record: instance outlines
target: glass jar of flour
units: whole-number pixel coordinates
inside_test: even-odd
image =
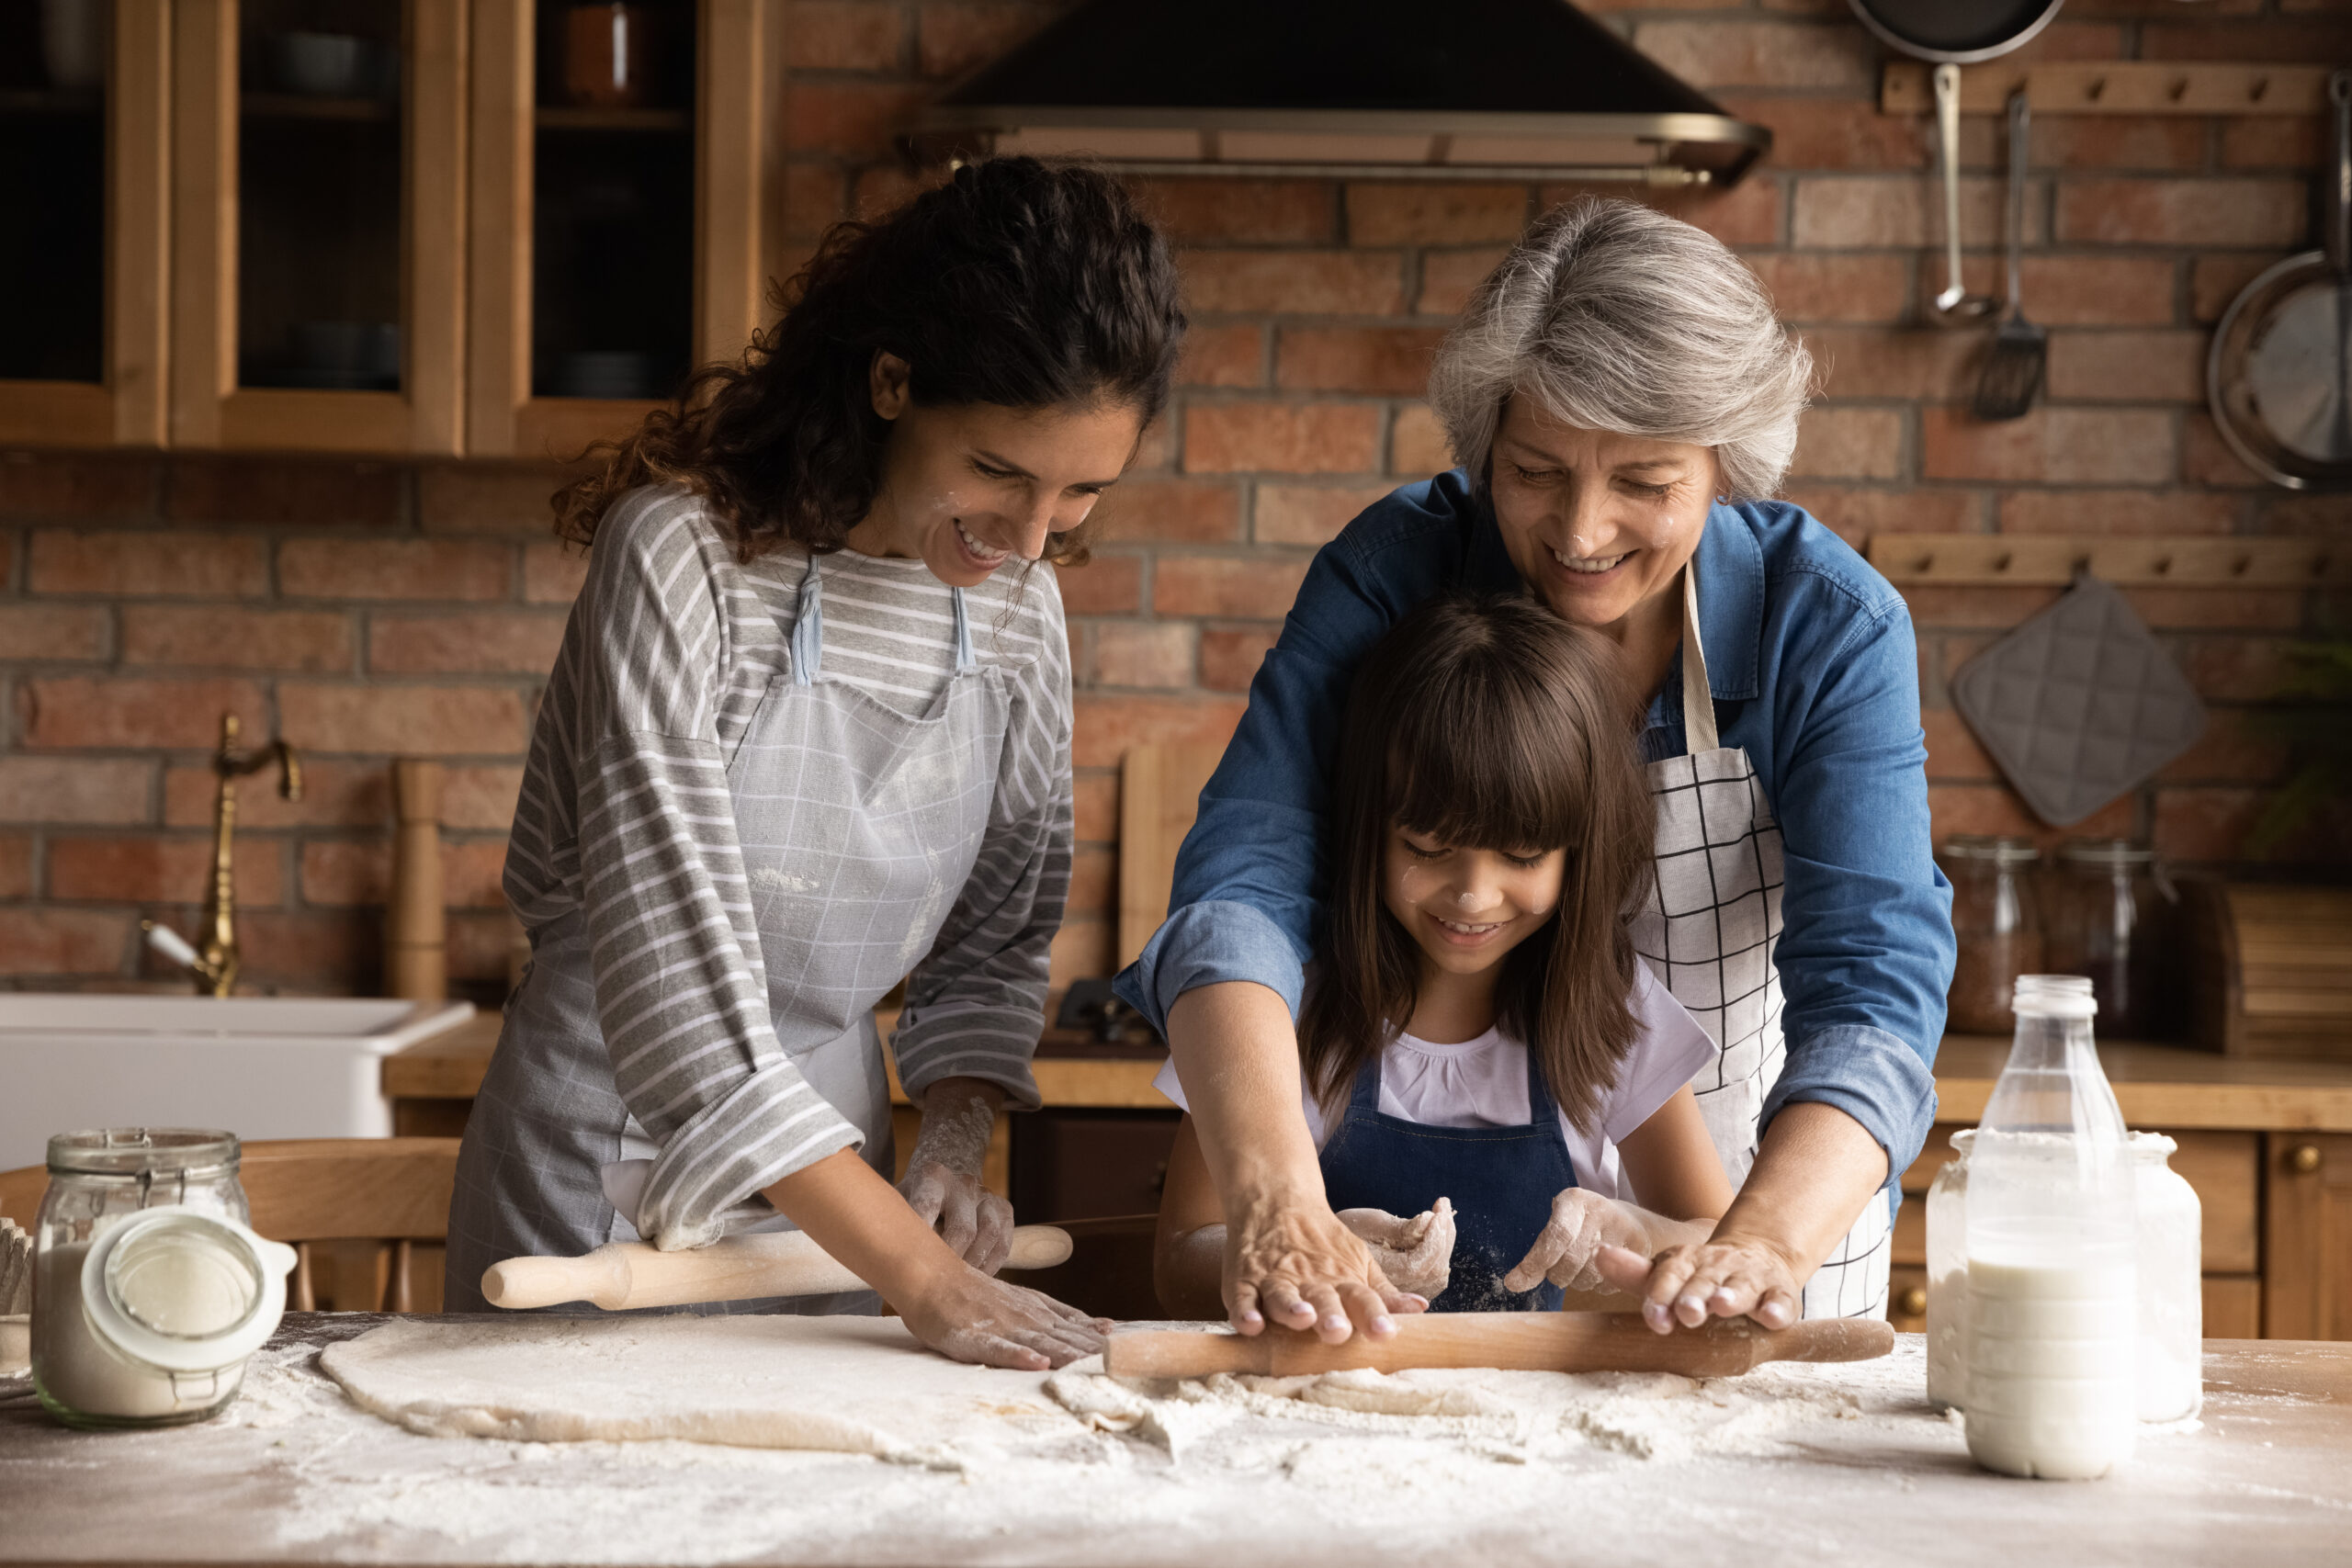
[[[240,1145],[231,1134],[198,1130],[129,1129],[61,1134],[49,1141],[47,1190],[37,1221],[30,1357],[36,1389],[43,1406],[59,1420],[78,1427],[130,1427],[178,1425],[209,1418],[234,1399],[246,1359],[276,1330],[295,1253],[252,1232],[246,1198],[237,1177]]]
[[[2139,1240],[2138,1279],[2140,1327],[2138,1416],[2142,1421],[2177,1421],[2196,1415],[2201,1406],[2201,1204],[2191,1185],[2167,1163],[2177,1144],[2161,1134],[2132,1133],[2129,1146],[2133,1164]]]
[[[1974,1129],[1960,1129],[1949,1135],[1953,1155],[1937,1171],[1926,1198],[1926,1243],[1928,1280],[1925,1329],[1928,1359],[1927,1390],[1929,1403],[1941,1411],[1962,1405],[1966,1384],[1967,1267],[1966,1199],[1969,1153],[1975,1135]]]

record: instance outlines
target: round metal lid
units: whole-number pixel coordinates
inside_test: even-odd
[[[47,1168],[52,1173],[126,1177],[234,1170],[239,1163],[240,1150],[237,1136],[225,1131],[175,1128],[125,1128],[71,1132],[53,1135],[48,1143]]]
[[[1981,835],[1954,835],[1945,840],[1939,852],[1943,857],[1955,860],[1989,862],[2005,865],[2028,864],[2039,860],[2041,852],[2031,840],[2015,837]]]

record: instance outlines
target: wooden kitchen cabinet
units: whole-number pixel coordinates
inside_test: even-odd
[[[2265,1169],[2267,1279],[2263,1316],[2265,1337],[2309,1339],[2352,1339],[2352,1135],[2288,1133],[2269,1134]]]
[[[43,215],[40,243],[28,243],[20,226],[16,243],[0,246],[0,291],[13,305],[0,320],[0,441],[47,446],[160,445],[165,437],[168,115],[172,0],[91,0],[83,7],[12,6],[0,20],[0,209]]]

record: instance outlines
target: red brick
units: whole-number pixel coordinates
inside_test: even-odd
[[[1984,350],[1983,333],[1927,327],[1826,327],[1809,330],[1803,336],[1815,357],[1826,396],[1836,398],[1894,398],[1934,402],[1965,397],[1973,392]]]
[[[31,897],[33,890],[32,862],[32,839],[27,834],[0,834],[0,898],[13,899]]]
[[[2201,697],[2211,701],[2266,701],[2279,697],[2297,667],[2291,639],[2264,637],[2207,636],[2178,638],[2169,644],[2181,668]]]
[[[1115,767],[1131,746],[1148,743],[1227,743],[1246,705],[1239,698],[1097,694],[1080,693],[1075,698],[1073,760],[1077,767]]]
[[[1451,316],[1460,313],[1466,307],[1470,295],[1508,254],[1508,250],[1491,248],[1463,251],[1433,251],[1423,254],[1421,266],[1421,286],[1413,309],[1416,314]]]
[[[1164,416],[1154,420],[1144,430],[1136,453],[1130,465],[1129,474],[1138,475],[1171,469],[1174,464],[1175,451],[1174,419]]]
[[[1636,25],[1632,37],[1637,50],[1695,86],[1755,86],[1868,89],[1875,82],[1874,47],[1860,28],[1841,25],[1820,26],[1798,22],[1711,19],[1648,22]]]
[[[2051,335],[2048,350],[2047,384],[2049,396],[2057,400],[2141,402],[2165,400],[2203,401],[2207,334],[2194,330],[2120,332],[2060,332]]]
[[[20,908],[0,909],[0,973],[25,976],[109,975],[119,973],[130,942],[133,922],[126,916],[97,911]]]
[[[1979,491],[1958,490],[1927,489],[1855,489],[1819,484],[1793,484],[1785,489],[1784,498],[1803,507],[1852,544],[1881,533],[1964,533],[1979,531],[1983,511]]]
[[[34,756],[0,756],[0,821],[95,824],[134,824],[149,820],[153,766],[145,759],[66,759]]]
[[[2208,126],[2202,118],[2167,116],[2052,115],[2037,117],[2030,130],[2032,166],[2184,171],[2200,169],[2205,164]]]
[[[1186,335],[1176,378],[1180,385],[1205,387],[1259,387],[1264,382],[1264,334],[1261,327],[1248,323],[1193,327]]]
[[[2156,628],[2240,629],[2293,631],[2303,623],[2303,593],[2294,589],[2226,589],[2215,587],[2152,588],[2132,587],[2121,592],[2143,619]]]
[[[520,766],[502,765],[452,766],[445,767],[440,818],[447,829],[507,831],[513,825],[523,772]]]
[[[2266,62],[2299,64],[2340,62],[2352,57],[2352,19],[2314,18],[2292,20],[2172,21],[2152,24],[2141,29],[2141,57],[2149,60]]]
[[[91,660],[104,656],[107,636],[107,616],[104,609],[34,604],[0,604],[0,660],[36,661]]]
[[[1448,244],[1516,241],[1529,221],[1529,189],[1524,184],[1482,184],[1418,181],[1389,184],[1352,183],[1346,187],[1347,232],[1351,243],[1366,245]]]
[[[2323,142],[2319,119],[2281,116],[2248,116],[2222,119],[2221,162],[2227,168],[2285,168],[2301,171],[2318,166]]]
[[[1065,988],[1078,979],[1109,977],[1119,966],[1115,923],[1096,919],[1076,919],[1066,922],[1051,944],[1049,986],[1056,989]]]
[[[1764,284],[1781,320],[1795,322],[1893,322],[1902,320],[1908,310],[1912,266],[1906,258],[1895,255],[1792,254],[1757,254],[1743,258]]]
[[[1803,478],[1830,477],[1890,479],[1904,476],[1904,414],[1893,408],[1815,406],[1805,412],[1791,473]]]
[[[417,469],[417,506],[420,525],[426,533],[517,535],[542,538],[551,534],[555,518],[551,497],[579,471],[550,464],[488,463],[478,461],[427,465]]]
[[[1155,567],[1153,610],[1157,615],[1278,619],[1289,612],[1308,564],[1304,558],[1261,556],[1247,558],[1161,557]]]
[[[516,943],[523,939],[523,928],[508,910],[492,911],[450,910],[447,927],[447,960],[451,979],[493,982],[503,991],[508,980],[512,955]]]
[[[2193,265],[2191,276],[2191,307],[2194,321],[2205,323],[2216,322],[2243,291],[2257,276],[2282,258],[2277,252],[2256,254],[2228,254],[2199,257]]]
[[[1563,203],[1589,197],[1637,200],[1693,225],[1729,246],[1767,245],[1781,243],[1785,194],[1782,182],[1770,174],[1751,173],[1734,188],[1696,187],[1656,190],[1616,184],[1564,183],[1544,185],[1538,191],[1539,210],[1547,211]]]
[[[867,220],[881,218],[899,209],[920,194],[943,183],[947,173],[944,167],[911,171],[897,162],[861,169],[856,175],[853,201],[854,216]]]
[[[289,598],[487,600],[505,597],[511,591],[512,547],[450,540],[305,540],[286,541],[279,548],[278,569],[282,592]]]
[[[795,83],[785,102],[786,141],[790,150],[872,156],[888,151],[896,126],[926,95],[925,89],[911,85],[802,80]]]
[[[1239,534],[1240,493],[1232,482],[1168,479],[1125,479],[1105,493],[1098,507],[1109,537],[1128,540],[1159,540],[1201,543],[1234,542]]]
[[[1933,147],[1928,117],[1882,114],[1873,99],[1864,96],[1839,99],[1725,96],[1718,98],[1727,114],[1768,127],[1775,139],[1769,158],[1782,169],[1915,169],[1926,166]]]
[[[429,687],[301,683],[288,682],[280,685],[278,702],[286,733],[296,744],[324,753],[370,753],[413,755],[471,754],[515,755],[524,750],[526,718],[520,694],[511,690],[471,686]]]
[[[1998,769],[1958,713],[1947,708],[1924,709],[1921,716],[1928,755],[1926,773],[1930,780],[1994,780],[1999,777]]]
[[[368,668],[373,671],[401,673],[501,673],[544,674],[551,670],[565,628],[565,615],[505,609],[468,614],[398,615],[379,614],[371,617],[368,639]]]
[[[2022,261],[2022,281],[2028,318],[2046,327],[2075,325],[2170,325],[2175,317],[2175,265],[2171,261],[2109,255],[2076,256],[2029,256]],[[1964,257],[1963,278],[1970,290],[1996,297],[2006,291],[2003,261],[1995,254]],[[1945,265],[1941,256],[1922,254],[1917,260],[1917,299],[1929,301],[1945,285]]]
[[[122,657],[125,664],[330,672],[350,670],[353,655],[349,617],[338,612],[258,611],[229,608],[132,604],[122,608]]]
[[[241,920],[239,932],[243,962],[240,988],[299,993],[372,995],[380,992],[384,938],[380,914],[375,911],[302,910],[258,910]],[[164,973],[153,957],[145,959],[149,973]]]
[[[934,78],[957,76],[1004,55],[1057,14],[1057,6],[1031,4],[974,3],[926,4],[920,8],[918,26],[918,62],[922,74]]]
[[[1402,262],[1396,253],[1345,251],[1295,251],[1195,250],[1180,254],[1188,305],[1196,311],[1395,314],[1403,308]]]
[[[2004,533],[2117,536],[2227,534],[2233,531],[2242,504],[2235,497],[2186,491],[2018,491],[2000,497],[1997,526]]]
[[[314,827],[375,826],[390,822],[390,811],[388,765],[380,762],[361,764],[312,758],[307,736],[288,735],[301,757],[302,795],[289,802],[278,794],[276,772],[241,780],[237,786],[237,817],[241,828],[261,829]],[[164,783],[164,822],[171,827],[208,827],[212,822],[217,779],[209,764],[167,767]]]
[[[54,837],[49,845],[48,892],[52,900],[130,903],[201,903],[209,889],[215,848],[209,835],[188,834],[174,837],[107,838]],[[243,838],[237,842],[234,854],[235,892],[240,908],[273,907],[285,901],[279,844],[271,839]]]
[[[1301,404],[1254,401],[1193,404],[1185,414],[1183,467],[1193,472],[1361,473],[1377,468],[1382,411],[1374,405],[1336,403]]]
[[[175,457],[169,466],[164,489],[164,515],[175,521],[274,525],[391,526],[401,521],[405,499],[401,470],[379,462],[299,459],[274,456],[266,457]]]
[[[11,452],[0,455],[0,516],[103,520],[137,518],[150,513],[154,508],[157,462],[151,458],[119,453],[46,453]]]
[[[1419,327],[1359,327],[1324,328],[1285,327],[1279,333],[1275,384],[1288,389],[1354,391],[1419,397],[1425,392],[1432,357],[1444,333],[1442,329]]]
[[[1140,608],[1141,558],[1131,555],[1108,555],[1098,553],[1085,566],[1056,568],[1057,580],[1066,611],[1072,615],[1095,615],[1134,613]]]
[[[830,161],[787,164],[783,170],[783,227],[785,234],[796,240],[811,240],[821,235],[832,224],[848,214],[848,178],[839,163]]]
[[[1329,245],[1339,236],[1339,186],[1331,181],[1259,178],[1174,177],[1159,180],[1133,180],[1129,185],[1146,211],[1172,243],[1187,245],[1247,244]]]
[[[2217,708],[2209,711],[2206,733],[2187,752],[2165,767],[2156,776],[2161,784],[2276,784],[2287,775],[2293,758],[2285,742],[2264,730],[2258,719],[2241,709]]]
[[[232,710],[240,716],[246,738],[266,739],[267,707],[260,688],[251,682],[227,679],[181,681],[66,677],[21,682],[17,692],[21,734],[27,746],[48,748],[164,748],[209,749],[218,743],[221,713]]]
[[[2062,184],[2057,196],[2056,234],[2062,243],[2222,246],[2284,246],[2300,240],[2306,227],[2306,200],[2300,181],[2241,177],[2185,179],[2084,179]]]
[[[258,596],[269,592],[266,540],[256,537],[224,535],[141,532],[97,533],[40,531],[31,536],[28,585],[34,592],[120,596],[207,597]]]
[[[1989,834],[2037,838],[2045,829],[2013,792],[2001,784],[1931,784],[1928,790],[1933,838],[1938,844],[1955,835]]]
[[[1115,843],[1119,833],[1119,776],[1114,770],[1078,771],[1074,776],[1075,841]]]
[[[1207,627],[1202,634],[1199,662],[1200,685],[1216,691],[1246,692],[1266,653],[1277,638],[1279,628],[1274,626]]]
[[[303,844],[300,860],[302,894],[305,905],[333,907],[384,905],[389,897],[392,855],[390,838],[379,837],[363,840],[315,840]],[[441,856],[446,906],[452,908],[503,908],[504,899],[499,886],[504,853],[503,842],[486,840],[443,844]]]
[[[1102,846],[1080,847],[1073,856],[1067,908],[1069,915],[1079,919],[1100,918],[1112,913],[1114,909],[1117,875],[1117,856],[1114,849]]]
[[[2256,489],[2265,482],[2245,465],[2227,444],[2209,414],[2201,411],[2191,411],[2183,421],[2182,478],[2188,483],[2222,488]]]
[[[586,578],[588,555],[578,547],[560,543],[541,543],[525,547],[523,568],[524,598],[527,603],[570,604],[576,597]]]
[[[2261,513],[2262,532],[2280,535],[2352,537],[2352,493],[2291,493],[2271,492],[2264,497]]]
[[[901,64],[906,15],[899,6],[834,0],[796,0],[786,11],[780,43],[787,70],[894,71]]]
[[[2172,859],[2188,862],[2207,862],[2239,859],[2246,855],[2246,840],[2262,816],[2269,792],[2245,787],[2169,787],[2156,791],[2153,846]]]
[[[2012,626],[2055,603],[2063,591],[2056,588],[1904,585],[1900,588],[1916,626],[2004,628]],[[1949,672],[1957,672],[1956,663]]]
[[[1455,464],[1447,436],[1434,412],[1425,404],[1415,404],[1397,411],[1390,436],[1389,473],[1398,476],[1422,477],[1449,469]]]
[[[1319,545],[1330,540],[1359,513],[1392,491],[1385,484],[1368,485],[1318,486],[1261,483],[1257,488],[1251,536],[1258,544]]]
[[[2039,480],[2060,483],[2143,483],[2169,480],[2177,468],[2171,415],[2157,411],[2106,411],[2042,407],[2018,420],[1996,423],[1978,423],[1959,408],[1933,407],[1921,410],[1922,474],[1928,478]]]
[[[1102,686],[1182,689],[1192,685],[1195,657],[1195,628],[1186,622],[1111,622],[1096,628],[1094,682]]]
[[[1943,236],[1943,205],[1939,186],[1917,175],[1871,175],[1803,178],[1797,180],[1792,234],[1797,247],[1827,249],[1941,247]],[[2007,200],[2006,181],[1995,175],[1963,175],[1961,181],[1961,231],[1967,245],[1990,249],[2005,243]],[[2030,246],[2045,243],[2041,221],[2049,179],[2041,175],[2028,181],[2025,242]]]

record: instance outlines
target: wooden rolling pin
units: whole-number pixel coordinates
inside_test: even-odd
[[[1733,1376],[1771,1360],[1826,1362],[1871,1359],[1891,1353],[1895,1333],[1883,1321],[1839,1319],[1804,1321],[1774,1332],[1746,1319],[1716,1319],[1701,1328],[1657,1335],[1635,1313],[1525,1312],[1399,1315],[1395,1337],[1376,1342],[1359,1333],[1340,1345],[1327,1345],[1307,1332],[1271,1327],[1255,1337],[1204,1330],[1128,1330],[1113,1332],[1106,1346],[1105,1371],[1115,1377],[1184,1378],[1243,1372],[1284,1376],[1358,1369],[1394,1371],[1418,1368],[1472,1368],[1566,1371],[1664,1371],[1696,1377]]]
[[[580,1258],[517,1257],[491,1266],[482,1277],[481,1291],[492,1306],[523,1310],[582,1300],[608,1310],[863,1291],[870,1288],[800,1231],[734,1235],[700,1248],[664,1252],[643,1243],[611,1243]],[[1068,1233],[1052,1225],[1027,1225],[1014,1229],[1007,1269],[1047,1269],[1069,1259],[1073,1247]]]

